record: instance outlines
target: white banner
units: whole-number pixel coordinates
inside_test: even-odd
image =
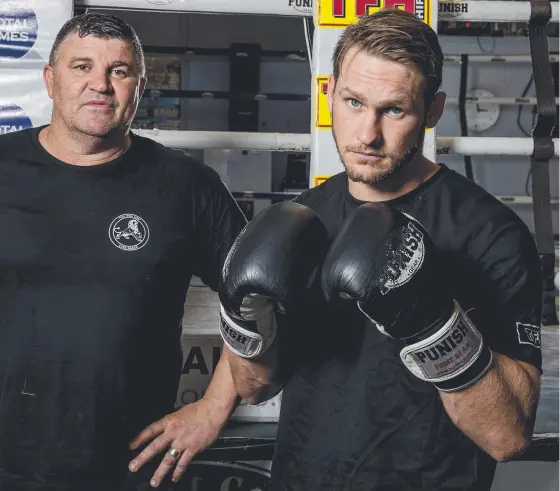
[[[42,70],[48,59],[55,38],[62,25],[72,16],[72,0],[0,0],[0,134],[46,124],[50,121],[52,105],[45,88],[42,76]]]
[[[40,69],[0,69],[0,135],[32,127],[41,126],[50,122],[52,103],[47,94]]]
[[[28,67],[34,62],[42,63],[47,61],[55,38],[62,25],[71,17],[73,5],[71,0],[1,0],[0,5],[0,66],[4,67],[8,65],[15,68]]]

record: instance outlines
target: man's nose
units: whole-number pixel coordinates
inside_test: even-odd
[[[99,69],[91,72],[89,83],[89,87],[97,92],[102,93],[107,93],[112,92],[112,87],[110,75],[106,70]]]
[[[362,119],[357,136],[360,142],[364,145],[372,147],[378,147],[382,145],[382,136],[380,116],[373,111],[367,111],[362,114]]]

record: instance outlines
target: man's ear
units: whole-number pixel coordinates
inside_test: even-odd
[[[426,118],[426,128],[434,128],[442,117],[446,99],[446,93],[442,92],[438,92],[434,97],[428,111]]]
[[[43,71],[43,77],[47,92],[49,98],[53,99],[54,74],[54,68],[49,64],[48,64],[44,66]]]
[[[147,77],[143,76],[144,77],[141,77],[139,85],[139,98],[142,98],[144,92],[147,84]]]
[[[335,85],[336,87],[336,81],[334,77],[335,76],[331,74],[328,79],[327,95],[328,101],[329,110],[332,115],[332,107],[334,95]]]

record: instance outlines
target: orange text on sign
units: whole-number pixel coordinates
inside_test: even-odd
[[[431,0],[318,0],[317,5],[318,11],[319,27],[344,27],[357,22],[358,18],[375,12],[384,8],[397,8],[412,13],[428,24],[430,20],[430,6]]]

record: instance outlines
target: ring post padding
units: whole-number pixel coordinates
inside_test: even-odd
[[[530,157],[532,178],[533,198],[533,209],[536,240],[540,255],[543,283],[543,300],[542,323],[546,325],[558,325],[558,318],[555,305],[554,266],[554,244],[550,189],[550,181],[549,162],[554,154],[554,146],[552,136],[552,132],[556,122],[557,111],[554,95],[554,86],[550,62],[546,27],[551,18],[552,8],[550,0],[531,0],[531,15],[528,23],[530,48],[537,102],[537,120],[532,132],[534,143],[534,151]]]

